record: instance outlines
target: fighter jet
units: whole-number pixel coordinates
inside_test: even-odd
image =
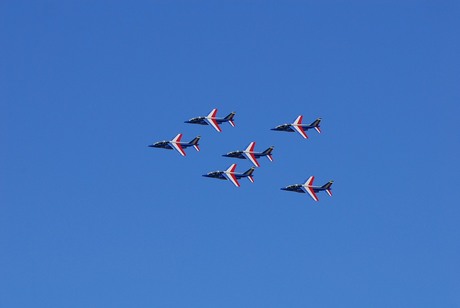
[[[308,137],[305,131],[309,129],[315,128],[318,133],[321,133],[320,126],[321,118],[319,118],[314,121],[310,124],[302,124],[302,120],[303,116],[299,115],[294,122],[295,123],[287,124],[283,124],[271,129],[272,130],[279,131],[294,132],[298,132],[303,138],[307,139]]]
[[[210,125],[215,128],[218,132],[222,131],[219,125],[220,124],[224,122],[229,122],[234,128],[235,124],[233,120],[235,113],[235,112],[230,113],[230,114],[223,118],[220,118],[216,117],[217,111],[217,109],[213,109],[206,117],[202,116],[193,118],[184,122],[187,123],[205,125]]]
[[[244,177],[247,177],[253,184],[254,180],[253,177],[253,173],[255,169],[255,167],[250,168],[250,169],[243,173],[237,173],[235,172],[236,166],[236,164],[232,164],[227,170],[223,171],[216,171],[210,172],[202,176],[207,177],[216,178],[222,180],[230,180],[235,186],[240,187],[238,180]]]
[[[178,134],[173,140],[169,141],[160,141],[148,146],[149,147],[162,148],[170,150],[173,149],[177,150],[182,156],[186,156],[186,154],[184,150],[185,148],[193,146],[197,151],[200,151],[199,145],[198,143],[201,137],[199,136],[195,137],[192,141],[188,142],[181,142],[182,134]]]
[[[257,159],[263,156],[266,156],[270,161],[274,161],[271,154],[274,148],[274,146],[272,146],[264,151],[262,152],[254,152],[254,150],[255,142],[251,142],[247,148],[243,151],[239,150],[240,151],[234,151],[223,155],[223,156],[241,159],[249,159],[256,167],[260,167],[260,165]]]
[[[326,191],[330,197],[331,195],[332,197],[331,185],[332,187],[333,181],[329,181],[329,182],[322,186],[313,186],[314,176],[310,176],[307,181],[303,184],[298,184],[290,185],[284,188],[281,188],[281,190],[291,191],[301,193],[308,193],[315,201],[319,200],[316,194],[317,192],[322,191]]]

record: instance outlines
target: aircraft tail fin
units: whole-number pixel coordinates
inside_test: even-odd
[[[229,122],[234,128],[235,125],[234,121],[233,119],[235,115],[235,112],[231,112],[231,113],[227,115],[224,119],[224,120]]]
[[[320,123],[322,119],[323,118],[318,118],[309,125],[313,126],[318,133],[321,133],[320,127]]]
[[[321,187],[324,189],[325,189],[329,196],[332,196],[332,192],[331,187],[333,183],[333,181],[330,181]]]
[[[272,146],[266,149],[266,150],[261,153],[264,155],[270,155],[274,148],[274,146]]]
[[[251,168],[247,170],[247,171],[243,173],[243,176],[246,176],[249,180],[250,181],[253,183],[254,183],[253,172],[254,174],[255,167],[251,167]]]
[[[272,146],[261,153],[263,154],[261,155],[267,156],[267,158],[271,161],[273,161],[273,158],[271,154],[274,148],[274,146]]]
[[[191,145],[193,145],[196,150],[196,151],[200,151],[199,145],[198,143],[201,137],[202,136],[198,136],[196,137],[191,141],[188,143]]]
[[[242,174],[245,176],[251,176],[253,173],[255,169],[255,167],[251,167],[251,168],[247,170],[247,171]]]

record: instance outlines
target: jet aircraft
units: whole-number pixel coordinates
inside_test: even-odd
[[[298,132],[303,138],[307,139],[308,137],[305,131],[309,129],[315,128],[318,133],[321,133],[320,126],[321,118],[319,118],[314,121],[310,124],[302,124],[302,120],[303,116],[299,115],[294,122],[294,123],[283,124],[271,129],[272,130],[279,131],[294,132]]]
[[[225,122],[229,122],[234,128],[235,124],[233,120],[235,113],[235,112],[230,113],[230,114],[223,118],[220,118],[216,117],[217,111],[217,109],[213,109],[207,116],[202,116],[193,118],[184,122],[186,123],[204,125],[210,125],[215,128],[218,132],[222,131],[219,125],[220,124]]]
[[[250,169],[243,173],[239,173],[235,172],[236,166],[236,164],[232,164],[227,170],[223,171],[216,171],[210,172],[202,176],[206,177],[215,178],[222,180],[230,180],[235,186],[240,187],[238,180],[239,179],[246,177],[253,183],[254,181],[253,177],[253,173],[255,169],[255,167],[251,167]]]
[[[199,145],[198,143],[201,137],[199,136],[195,137],[192,141],[188,142],[181,142],[182,134],[178,134],[173,140],[169,141],[160,141],[148,146],[149,147],[162,148],[170,150],[173,149],[177,150],[182,156],[186,156],[186,154],[184,150],[185,148],[193,146],[197,151],[200,151]]]
[[[262,152],[254,152],[255,142],[251,142],[247,148],[243,151],[239,150],[240,151],[234,151],[223,155],[223,156],[241,159],[249,159],[256,167],[260,167],[260,165],[257,159],[263,156],[266,156],[270,161],[274,161],[271,154],[274,148],[273,145],[269,148]]]
[[[332,187],[333,181],[329,181],[329,182],[322,186],[313,186],[314,176],[310,176],[307,181],[303,184],[298,184],[290,185],[284,188],[281,188],[281,190],[291,191],[301,193],[308,193],[315,201],[319,200],[316,194],[317,192],[322,191],[326,191],[330,197],[331,195],[332,197],[331,185]]]

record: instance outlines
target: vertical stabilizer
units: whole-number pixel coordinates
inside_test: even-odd
[[[234,126],[235,128],[235,124],[233,119],[235,115],[235,112],[233,112],[231,113],[224,118],[224,120],[229,122],[233,128]]]
[[[202,136],[198,136],[196,137],[191,141],[188,143],[191,145],[193,145],[196,150],[196,151],[200,151],[199,145],[198,143],[201,137]]]
[[[321,133],[320,124],[321,120],[322,120],[321,118],[317,118],[315,121],[310,124],[310,126],[314,127],[317,132],[320,133]]]
[[[255,167],[253,167],[251,168],[245,172],[244,171],[243,176],[247,177],[252,183],[254,183],[253,172],[254,174]]]
[[[271,154],[274,148],[274,146],[271,146],[271,147],[267,149],[261,153],[262,155],[267,157],[270,161],[274,161],[273,160],[272,154]]]
[[[321,187],[327,192],[329,196],[332,196],[332,192],[331,187],[333,183],[333,181],[330,181]]]

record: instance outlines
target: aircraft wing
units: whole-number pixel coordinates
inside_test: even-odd
[[[308,136],[307,135],[301,126],[294,125],[290,126],[297,132],[305,139],[308,139]]]
[[[205,121],[210,125],[215,128],[218,132],[221,132],[222,131],[220,127],[215,119],[210,119],[206,118]]]
[[[255,156],[253,151],[254,151],[255,142],[251,142],[243,153],[244,156],[252,162],[255,166],[260,167],[260,165],[257,160]]]
[[[186,156],[186,154],[183,149],[180,143],[182,136],[182,134],[178,134],[173,140],[168,143],[183,156]]]
[[[222,174],[237,187],[240,187],[240,185],[237,179],[233,173],[229,173],[226,172]]]
[[[220,127],[215,119],[215,117],[217,113],[217,109],[213,109],[208,115],[209,116],[205,117],[205,121],[210,125],[214,127],[218,132],[221,132],[221,128]]]
[[[236,164],[232,164],[223,174],[228,180],[232,182],[235,186],[240,187],[240,185],[234,173],[234,172],[236,168]]]
[[[186,154],[181,145],[179,144],[181,143],[170,142],[170,143],[176,151],[177,150],[182,156],[186,156]]]
[[[301,187],[302,190],[307,193],[316,201],[318,201],[319,200],[313,188],[314,176],[310,176],[306,181]]]
[[[302,127],[302,122],[303,116],[301,115],[299,115],[291,126],[291,127],[301,135],[302,135],[303,138],[308,139],[308,137]]]
[[[307,186],[303,186],[301,187],[303,191],[307,193],[316,201],[318,201],[319,200],[317,196],[312,187]]]
[[[304,184],[304,186],[313,186],[314,178],[314,176],[310,176],[306,181]]]
[[[250,153],[243,153],[243,155],[253,163],[256,167],[260,167],[260,165],[254,155],[255,154],[248,152]]]

